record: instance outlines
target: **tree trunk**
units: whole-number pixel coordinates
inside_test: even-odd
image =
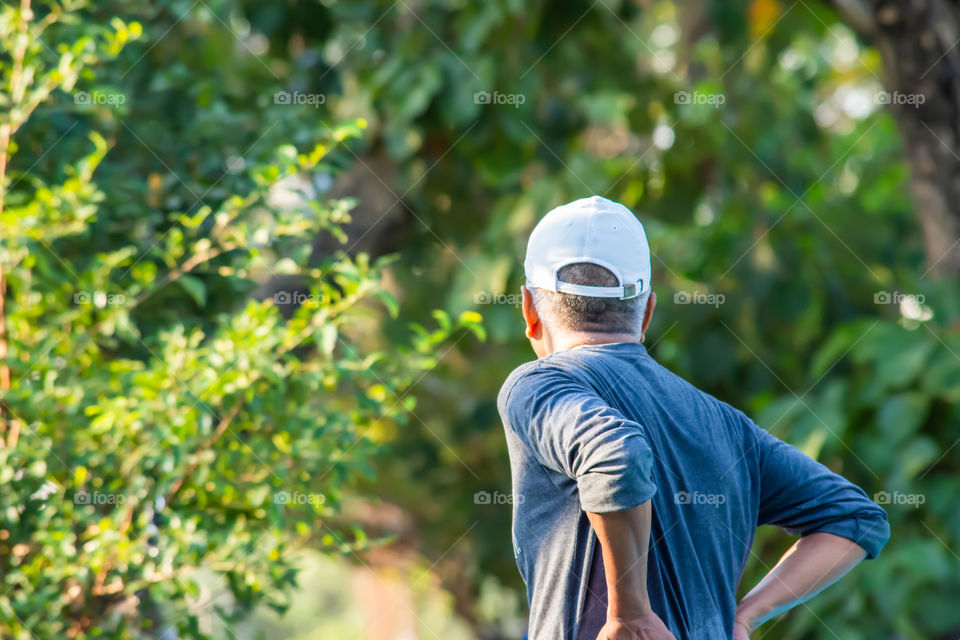
[[[911,173],[910,188],[923,233],[929,273],[950,276],[960,275],[960,45],[960,6],[952,0],[831,0],[846,23],[869,39],[881,54],[884,65],[886,91],[879,95],[895,116],[903,139]]]

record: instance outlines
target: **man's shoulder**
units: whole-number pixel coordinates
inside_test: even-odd
[[[510,373],[501,386],[498,396],[498,408],[503,416],[509,402],[524,401],[520,396],[526,396],[535,389],[547,386],[565,380],[579,380],[575,369],[562,358],[554,357],[560,354],[553,354],[547,357],[526,362],[518,366]]]
[[[502,409],[513,391],[521,381],[539,371],[543,371],[545,367],[545,362],[541,359],[537,359],[517,365],[507,377],[501,386],[498,396],[498,405]]]

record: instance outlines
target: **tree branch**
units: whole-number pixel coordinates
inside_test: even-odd
[[[210,449],[219,439],[228,428],[232,421],[236,417],[243,405],[243,401],[239,401],[220,422],[211,436],[200,448],[197,453]],[[193,473],[199,465],[199,461],[195,460],[188,467],[180,478],[173,485],[165,498],[167,505],[171,502],[184,483]]]

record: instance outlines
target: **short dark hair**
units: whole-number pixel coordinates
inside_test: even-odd
[[[543,289],[534,289],[534,303],[545,324],[572,330],[602,333],[640,333],[642,318],[650,292],[624,301],[617,298],[601,298],[554,292]],[[609,270],[593,263],[574,263],[561,268],[557,274],[559,280],[566,283],[592,286],[618,286],[618,278]]]

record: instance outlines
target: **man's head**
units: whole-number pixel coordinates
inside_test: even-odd
[[[650,289],[650,255],[643,226],[626,207],[595,195],[551,210],[538,224],[531,234],[524,263],[527,283],[523,290],[523,313],[527,328],[527,335],[538,357],[581,344],[642,340],[657,299]]]

